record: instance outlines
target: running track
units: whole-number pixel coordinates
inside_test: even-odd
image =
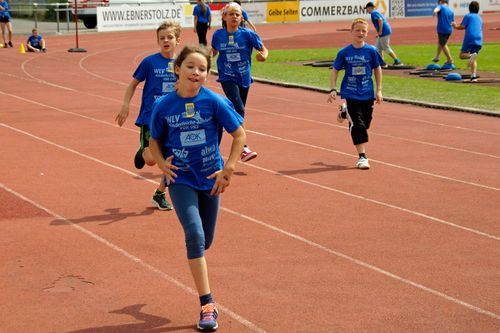
[[[260,155],[254,162],[238,165],[237,174],[224,197],[214,248],[207,253],[213,291],[221,307],[220,332],[495,332],[500,328],[500,230],[498,217],[500,197],[500,118],[385,103],[377,106],[368,151],[373,169],[364,172],[353,168],[356,158],[345,125],[336,124],[334,107],[326,104],[325,94],[258,84],[251,88],[247,118],[248,141]],[[134,169],[132,159],[138,143],[138,130],[133,124],[140,101],[138,89],[131,115],[123,129],[116,126],[113,121],[134,68],[145,55],[156,51],[153,32],[82,34],[81,45],[90,51],[85,54],[70,54],[65,51],[75,43],[71,37],[53,37],[48,54],[20,56],[14,49],[2,50],[0,130],[1,143],[0,196],[0,287],[2,291],[0,326],[5,332],[192,332],[198,315],[198,304],[185,258],[182,231],[173,212],[160,212],[151,208],[148,201],[159,178],[157,168]],[[326,25],[307,25],[296,35],[315,34]],[[294,24],[273,27],[286,30],[293,39]],[[186,29],[183,41],[192,43],[194,35]],[[261,35],[271,39],[272,29],[262,27]],[[213,77],[208,87],[221,92]],[[228,152],[228,141],[224,140],[223,151]]]

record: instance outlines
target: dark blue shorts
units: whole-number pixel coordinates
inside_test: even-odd
[[[482,47],[482,45],[472,44],[468,44],[466,45],[462,45],[461,52],[464,53],[479,53]]]

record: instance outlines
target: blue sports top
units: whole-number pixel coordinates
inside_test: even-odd
[[[203,15],[201,6],[202,5],[198,4],[194,7],[192,16],[197,16],[198,18],[198,22],[201,23],[208,23],[208,20],[211,15],[211,11],[209,6],[207,5],[205,5],[206,9],[206,11],[205,15]]]
[[[139,82],[145,81],[142,97],[140,112],[135,123],[138,126],[149,125],[153,104],[158,98],[174,90],[174,87],[177,80],[174,71],[174,59],[166,58],[161,55],[161,53],[156,53],[143,59],[134,73],[133,76]]]
[[[470,13],[465,15],[461,23],[461,25],[465,27],[465,33],[463,43],[465,45],[482,45],[483,40],[482,27],[482,20],[480,16],[476,13]]]
[[[9,6],[7,1],[1,1],[0,4],[5,10],[6,11],[0,11],[0,17],[6,17],[10,19],[11,18],[10,14],[8,10],[9,10]]]
[[[383,23],[382,30],[382,34],[379,36],[381,37],[392,34],[392,30],[388,22],[384,16],[379,12],[377,10],[373,10],[371,14],[371,19],[374,26],[378,34],[379,28],[379,24],[378,20],[382,18],[382,25]]]
[[[36,48],[39,46],[43,36],[39,35],[36,37],[32,35],[28,38],[27,42],[31,44],[30,45]]]
[[[438,19],[437,26],[437,32],[441,34],[451,34],[453,29],[452,24],[451,24],[454,20],[454,14],[452,10],[446,5],[440,5],[436,6],[441,9],[440,10],[437,15]]]
[[[213,92],[202,86],[198,95],[192,98],[184,98],[175,93],[169,94],[161,98],[155,103],[150,123],[151,137],[161,143],[163,158],[174,155],[173,164],[179,168],[174,172],[178,175],[175,179],[175,184],[184,184],[199,190],[211,190],[216,180],[205,178],[218,170],[222,170],[224,163],[219,150],[219,134],[223,128],[229,133],[234,132],[243,122],[243,118],[237,114],[229,100]]]
[[[237,31],[229,34],[225,28],[217,30],[213,35],[211,46],[219,52],[217,60],[218,74],[217,82],[231,81],[243,87],[249,87],[253,81],[251,77],[251,58],[253,49],[261,49],[264,45],[260,37],[254,31],[244,28],[239,27]]]
[[[375,47],[366,43],[362,48],[355,48],[352,44],[345,47],[339,51],[332,66],[337,70],[345,70],[344,76],[341,85],[341,97],[345,99],[368,100],[375,99],[375,96],[372,77],[372,70],[380,66],[380,56]]]

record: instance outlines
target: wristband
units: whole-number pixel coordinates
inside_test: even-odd
[[[329,93],[335,92],[336,93],[337,93],[337,89],[335,88],[331,88],[333,89],[330,89]]]

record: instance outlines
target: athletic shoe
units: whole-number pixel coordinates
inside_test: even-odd
[[[9,40],[8,45],[11,47],[13,47],[13,43],[10,41]]]
[[[402,63],[399,59],[395,59],[393,65],[397,65],[395,66],[399,65],[402,65]]]
[[[358,169],[362,169],[365,170],[370,168],[370,166],[367,158],[363,157],[360,157],[356,164],[356,166]]]
[[[217,330],[218,326],[217,320],[218,316],[218,312],[215,303],[209,303],[201,307],[200,319],[197,325],[198,330],[208,332],[212,332]]]
[[[134,164],[137,169],[142,169],[145,165],[145,161],[143,157],[143,152],[144,150],[141,146],[138,151],[136,153],[134,159]]]
[[[454,64],[453,60],[449,61],[447,61],[446,60],[445,65],[450,65]]]
[[[478,55],[477,53],[472,53],[469,57],[468,63],[468,67],[471,67],[474,62],[476,59]]]
[[[46,48],[42,48],[42,52],[46,53],[45,52],[47,51]]]
[[[478,82],[478,78],[479,76],[475,73],[473,74],[471,74],[470,79],[471,82]]]
[[[252,150],[247,147],[244,147],[242,152],[240,156],[241,161],[243,162],[247,162],[257,157],[257,152],[252,151]]]
[[[343,103],[339,108],[337,116],[337,121],[342,124],[347,117],[347,107],[346,103]]]
[[[432,62],[436,62],[435,63],[439,62],[440,58],[439,60],[439,57],[434,57],[432,60]]]
[[[155,191],[152,200],[153,205],[155,205],[159,210],[163,211],[172,210],[173,208],[171,204],[166,200],[165,196],[165,192],[161,192]]]

